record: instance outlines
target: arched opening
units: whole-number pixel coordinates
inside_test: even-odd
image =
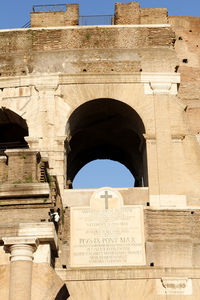
[[[67,149],[67,177],[68,183],[73,181],[75,176],[81,168],[89,162],[98,159],[110,159],[119,162],[128,168],[135,179],[135,187],[148,186],[147,166],[146,145],[144,137],[145,129],[143,122],[137,112],[128,105],[120,101],[112,99],[95,99],[87,102],[78,107],[72,114],[69,119],[66,127],[67,135],[66,147]]]
[[[2,107],[1,109],[0,107],[0,152],[2,152],[7,149],[14,148],[26,148],[29,146],[23,137],[28,136],[28,127],[26,122],[24,119],[14,112],[6,108]]]
[[[124,187],[133,187],[135,179],[129,170],[125,166],[118,162],[109,159],[98,159],[88,163],[79,170],[75,177],[73,181],[73,188],[77,189],[80,188],[101,188],[107,186],[115,188]]]

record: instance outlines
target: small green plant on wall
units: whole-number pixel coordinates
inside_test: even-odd
[[[87,40],[88,40],[92,37],[91,36],[88,32],[86,35]]]
[[[29,176],[25,178],[25,183],[32,183],[33,179],[32,180],[32,175]]]

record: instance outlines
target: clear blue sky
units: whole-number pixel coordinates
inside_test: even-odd
[[[29,19],[29,13],[32,9],[32,5],[41,4],[47,4],[66,3],[65,0],[5,0],[1,0],[0,15],[0,29],[11,28],[19,28],[25,24]],[[200,0],[141,0],[140,3],[141,7],[167,7],[168,9],[169,15],[179,15],[200,16]],[[79,0],[80,6],[80,15],[97,14],[114,14],[114,0]],[[127,0],[118,1],[121,2],[131,2]]]
[[[129,171],[123,166],[116,162],[106,161],[98,161],[90,163],[83,168],[75,178],[74,183],[74,188],[90,188],[106,186],[110,186],[114,187],[118,186],[133,186],[133,178]],[[13,28],[21,28],[26,22],[30,20],[29,14],[32,9],[32,5],[53,4],[59,4],[66,3],[65,0],[6,0],[8,1],[1,0],[0,19],[0,29]],[[147,7],[167,7],[169,15],[177,15],[200,16],[200,0],[139,0],[141,8]],[[114,14],[114,0],[103,0],[99,1],[95,0],[79,0],[80,8],[80,15],[109,14]],[[121,2],[131,2],[128,0],[122,0]]]

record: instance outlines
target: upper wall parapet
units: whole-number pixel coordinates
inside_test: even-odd
[[[33,11],[31,14],[31,27],[48,27],[55,26],[53,27],[62,26],[72,26],[79,25],[79,5],[77,4],[68,4],[65,11],[61,10],[62,11],[51,11],[51,10],[46,12],[40,11]]]
[[[168,24],[168,14],[166,8],[140,8],[139,2],[134,2],[133,1],[126,3],[115,3],[115,16],[79,16],[79,4],[70,4],[59,6],[61,5],[57,5],[49,7],[44,5],[40,6],[38,10],[33,7],[33,11],[31,14],[31,27],[54,27],[65,26],[86,25],[120,25],[143,24]],[[92,17],[94,17],[93,22],[95,24],[90,24]],[[103,19],[105,23],[99,24],[99,19],[101,23]],[[60,7],[60,10],[55,8]],[[84,22],[81,21],[84,19]]]
[[[140,6],[139,2],[131,2],[127,3],[115,3],[115,24],[117,25],[124,24],[167,24],[168,22],[168,13],[166,8],[140,8]]]

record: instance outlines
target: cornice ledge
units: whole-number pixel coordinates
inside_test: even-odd
[[[145,74],[141,74],[141,81],[144,82],[144,91],[145,95],[157,95],[155,94],[177,95],[178,91],[178,85],[180,82],[180,74],[178,73],[143,73]]]
[[[37,91],[47,91],[56,90],[59,85],[76,84],[94,84],[125,83],[144,83],[145,91],[145,95],[152,94],[177,94],[177,84],[180,83],[180,73],[141,72],[136,72],[134,73],[107,73],[103,74],[95,73],[81,74],[83,73],[71,74],[60,74],[56,73],[48,74],[38,74],[23,76],[8,77],[0,78],[0,88],[13,87],[34,86]]]
[[[58,249],[58,239],[54,224],[51,222],[49,223],[19,223],[16,231],[16,225],[11,223],[10,225],[11,229],[13,226],[13,230],[11,230],[10,234],[7,234],[4,239],[17,239],[15,238],[22,239],[28,239],[26,240],[36,239],[41,243],[49,243],[54,251]],[[0,236],[0,241],[2,241],[2,239]]]

